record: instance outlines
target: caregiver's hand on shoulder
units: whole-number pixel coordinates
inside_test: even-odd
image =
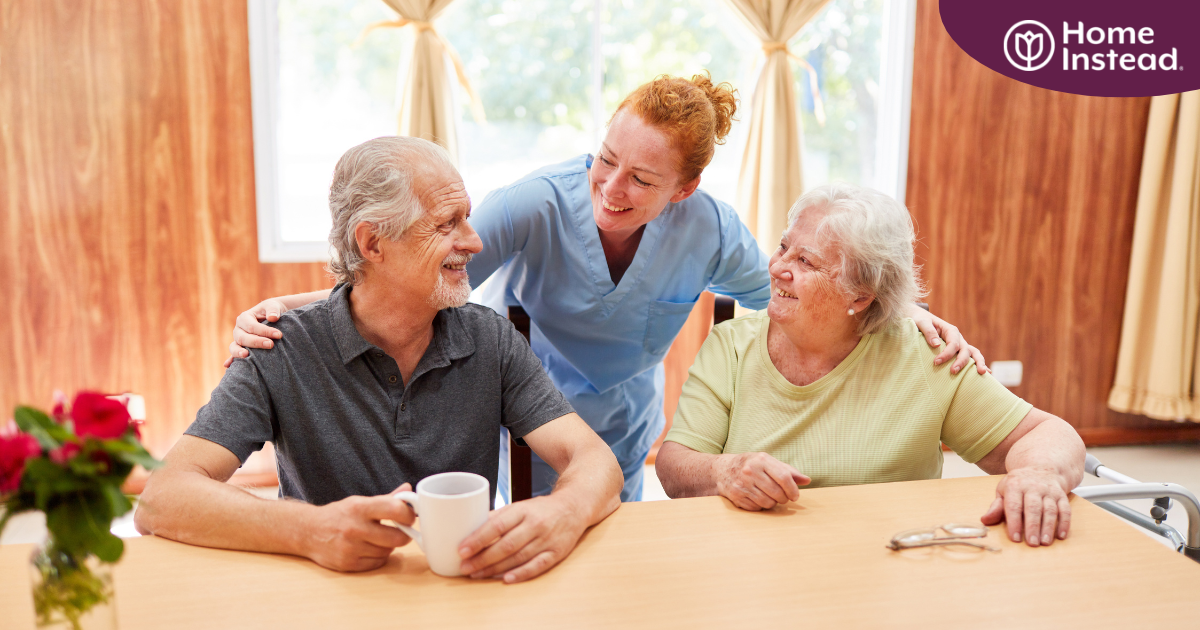
[[[957,354],[955,362],[951,367],[951,372],[957,374],[967,363],[969,359],[974,358],[977,372],[982,375],[990,372],[983,355],[978,349],[968,344],[958,328],[916,305],[909,305],[908,313],[931,346],[938,347],[944,342],[945,346],[934,360],[935,365],[940,365]]]
[[[714,462],[714,470],[718,493],[742,509],[753,511],[770,509],[778,505],[799,499],[798,485],[807,485],[812,480],[791,466],[780,461],[765,453],[720,454]]]
[[[236,319],[233,331],[233,340],[229,346],[230,355],[223,365],[227,369],[235,359],[249,357],[248,348],[258,348],[269,349],[273,347],[273,339],[280,339],[283,333],[262,323],[263,321],[276,322],[282,314],[289,310],[280,299],[271,298],[261,302],[254,307],[240,314]]]
[[[585,519],[566,500],[550,495],[517,502],[492,512],[484,524],[464,540],[459,549],[464,574],[476,579],[502,576],[506,583],[521,582],[538,576],[556,565],[569,555],[587,527]]]
[[[1015,542],[1025,541],[1031,547],[1050,545],[1056,538],[1065,539],[1069,533],[1071,509],[1066,481],[1060,474],[1049,470],[1027,467],[1013,470],[1006,474],[997,486],[997,497],[980,520],[986,525],[994,525],[1006,521],[1009,538]]]

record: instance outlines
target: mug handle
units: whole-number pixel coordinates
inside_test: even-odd
[[[417,513],[417,504],[419,497],[417,493],[410,491],[402,491],[393,495],[393,498],[405,502],[412,509],[415,514]],[[422,550],[424,550],[423,542],[421,533],[413,527],[397,523],[396,526],[398,528],[415,541]]]

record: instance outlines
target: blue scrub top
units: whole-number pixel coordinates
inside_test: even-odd
[[[558,388],[566,395],[579,414],[612,448],[628,477],[637,472],[664,425],[662,360],[704,289],[732,297],[751,310],[765,308],[770,297],[767,257],[731,207],[700,190],[681,202],[671,203],[645,229],[635,257],[618,285],[613,284],[593,216],[587,171],[592,157],[585,155],[534,172],[511,185],[492,192],[473,210],[471,223],[482,239],[483,249],[467,266],[473,288],[496,273],[480,301],[506,315],[506,305],[521,305],[531,318],[531,346]]]

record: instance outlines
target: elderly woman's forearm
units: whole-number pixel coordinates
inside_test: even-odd
[[[672,498],[683,498],[705,496],[713,496],[718,494],[717,482],[714,468],[719,456],[700,453],[675,442],[666,441],[661,447],[655,461],[655,471],[667,495]]]
[[[1077,432],[1067,423],[1058,417],[1051,417],[1042,422],[1019,439],[1011,448],[1005,460],[1006,469],[1010,471],[1020,468],[1029,468],[1052,469],[1063,478],[1065,489],[1070,490],[1077,486],[1082,480],[1084,471],[1085,447]]]

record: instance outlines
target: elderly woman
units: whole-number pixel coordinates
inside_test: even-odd
[[[662,76],[637,88],[618,106],[596,155],[584,155],[542,169],[488,195],[476,208],[470,221],[483,240],[483,250],[466,265],[473,288],[494,276],[485,302],[503,312],[506,305],[521,305],[531,318],[531,346],[552,379],[578,413],[610,445],[626,476],[622,500],[637,500],[641,497],[644,461],[666,422],[663,412],[664,356],[704,290],[731,296],[749,308],[763,309],[770,298],[767,258],[732,208],[699,189],[701,174],[730,130],[737,103],[731,87],[699,74],[690,79]],[[326,295],[327,291],[265,301],[239,317],[230,353],[246,357],[244,346],[269,348],[279,332],[256,322]],[[957,353],[955,372],[965,366],[974,349],[963,342],[957,329],[909,304],[906,308],[933,344],[948,343],[934,362],[946,362]],[[538,458],[533,459],[534,494],[547,494],[555,482],[554,471]]]
[[[1068,536],[1070,508],[1066,494],[1081,481],[1085,451],[1072,426],[1018,398],[989,375],[932,364],[931,350],[905,311],[921,291],[913,261],[914,227],[905,206],[880,193],[852,185],[821,186],[801,197],[790,211],[788,228],[770,262],[772,296],[766,310],[715,327],[699,353],[685,385],[672,428],[656,459],[656,471],[671,497],[721,495],[746,510],[768,509],[799,498],[798,485],[829,486],[940,478],[943,442],[990,474],[1007,473],[997,486],[997,497],[981,519],[990,525],[1006,519],[1010,537],[1037,547]]]

